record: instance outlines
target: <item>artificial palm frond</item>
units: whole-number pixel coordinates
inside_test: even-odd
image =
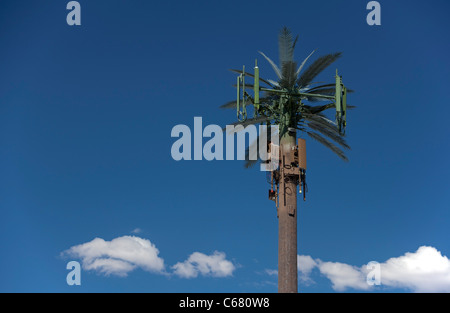
[[[297,76],[297,79],[300,73],[307,61],[312,55],[316,50],[313,50],[308,57],[304,59],[304,60],[297,70],[295,74],[296,78]]]
[[[292,50],[295,50],[295,47],[299,37],[298,34],[294,40],[293,44],[292,45]],[[292,58],[293,60],[293,55]]]
[[[257,154],[258,156],[259,140],[259,134],[255,141],[246,148],[245,155],[245,162],[244,167],[246,168],[250,168],[254,166],[258,161]],[[256,156],[252,154],[251,156],[250,153],[252,151],[256,151]]]
[[[335,87],[336,84],[334,83],[330,84],[327,84],[318,86],[308,89],[308,91],[309,93],[314,91],[318,89],[333,87]]]
[[[293,62],[295,44],[298,38],[298,35],[295,40],[294,42],[291,32],[287,27],[283,27],[279,34],[278,40],[279,48],[279,53],[280,67],[281,65],[282,67],[285,62]]]
[[[236,109],[237,103],[237,101],[236,100],[232,100],[220,106],[221,109]],[[260,104],[271,100],[273,98],[267,97],[264,97],[260,98]]]
[[[334,103],[329,103],[329,104],[317,106],[312,106],[306,105],[302,106],[307,109],[308,112],[312,114],[316,114],[322,112],[327,109],[336,107]]]
[[[308,90],[307,93],[318,94],[330,95],[334,95],[336,90],[335,88],[319,88],[321,89]]]
[[[336,125],[330,120],[322,115],[322,113],[318,113],[314,114],[303,113],[302,116],[307,122],[312,122],[317,124],[332,131],[337,131],[338,129]]]
[[[327,137],[340,145],[344,148],[346,149],[350,149],[350,147],[346,142],[342,135],[339,132],[337,128],[335,130],[331,130],[328,128],[314,122],[308,122],[308,127],[315,131],[316,131]]]
[[[276,87],[281,88],[279,83],[275,81],[268,79],[268,80],[272,85]]]
[[[330,127],[336,127],[336,125],[330,120],[319,113],[313,114],[307,113],[303,113],[302,116],[304,118],[308,121],[315,122],[321,124],[327,125]]]
[[[310,65],[306,71],[301,75],[297,82],[300,87],[306,86],[307,85],[321,72],[335,61],[341,56],[341,52],[330,54],[321,57],[317,59],[314,63]]]
[[[260,123],[269,122],[270,120],[268,117],[264,116],[259,116],[254,118],[248,119],[242,122],[237,122],[230,124],[226,125],[229,126],[236,126],[241,125],[244,127],[248,126],[249,125]],[[234,133],[235,132],[239,131],[239,129],[234,129]],[[223,128],[223,130],[226,130],[226,128]]]
[[[314,87],[307,90],[308,93],[321,93],[317,91],[319,90],[325,90],[326,93],[328,89],[335,91],[335,83],[332,84],[328,84]],[[353,93],[354,91],[355,90],[347,89],[348,94],[349,93]],[[329,88],[332,87],[334,88]]]
[[[313,94],[323,95],[334,96],[336,91],[335,86],[335,84],[330,84],[328,85],[324,85],[321,87],[326,86],[334,86],[331,88],[318,88],[322,86],[313,88],[306,90],[306,93]],[[312,102],[323,101],[329,101],[329,99],[322,98],[319,96],[316,97],[312,95],[310,95],[306,97],[307,100]],[[353,93],[354,91],[350,89],[347,89],[347,93]]]
[[[280,80],[282,79],[282,75],[281,71],[277,65],[268,57],[262,52],[260,51],[258,51],[269,63],[272,67],[275,72]]]
[[[348,159],[345,155],[343,151],[337,147],[332,143],[318,134],[313,132],[306,131],[306,132],[309,136],[317,141],[323,145],[328,148],[341,158],[342,160],[347,161],[348,161]]]
[[[257,162],[261,160],[259,157],[260,147],[260,145],[259,147],[261,133],[259,133],[255,141],[246,148],[245,157],[245,168],[249,168],[254,166]],[[266,133],[267,139],[268,141],[270,137],[271,139],[271,134],[272,130],[270,124],[267,124]],[[256,155],[255,153],[256,150]]]
[[[237,104],[237,101],[235,100],[231,101],[230,101],[220,106],[221,109],[227,109],[236,108]]]
[[[249,89],[253,90],[254,86],[253,84],[247,84],[246,82],[245,87],[245,89]],[[232,87],[236,88],[237,86],[237,84],[233,84]]]
[[[251,168],[258,163],[258,160],[245,160],[245,162],[244,166],[246,169]]]
[[[280,81],[280,87],[288,89],[292,89],[293,88],[296,81],[295,70],[296,72],[297,62],[288,61],[283,63],[282,68],[282,78]]]
[[[259,80],[264,83],[271,87],[273,87],[273,86],[269,81],[264,79],[260,77]],[[242,74],[242,70],[232,69],[230,69],[230,71],[240,74]],[[254,78],[254,75],[250,73],[246,72],[244,72],[245,75],[250,77]]]
[[[326,99],[319,96],[310,95],[306,97],[306,100],[312,102],[329,101],[329,99]]]

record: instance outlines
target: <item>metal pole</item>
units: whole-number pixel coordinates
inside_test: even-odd
[[[256,113],[259,109],[259,69],[257,65],[257,60],[255,60],[254,77],[254,102]]]
[[[286,175],[285,171],[294,160],[292,158],[292,149],[296,144],[296,132],[287,132],[281,139],[280,147],[281,151],[281,158],[282,162],[280,170],[281,177],[280,180],[278,210],[278,223],[279,227],[278,242],[278,293],[298,293],[297,250],[297,182]]]

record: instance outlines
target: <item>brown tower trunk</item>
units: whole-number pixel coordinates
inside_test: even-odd
[[[298,293],[297,255],[297,184],[295,180],[287,178],[283,173],[284,171],[283,165],[289,166],[293,160],[291,151],[296,145],[296,132],[287,132],[281,139],[280,147],[281,151],[281,165],[280,172],[281,176],[280,181],[278,215],[279,224],[278,245],[278,293]]]

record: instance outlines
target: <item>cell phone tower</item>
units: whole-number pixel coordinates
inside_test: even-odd
[[[264,161],[268,165],[278,163],[278,166],[273,166],[268,178],[271,185],[268,198],[276,203],[278,221],[278,293],[298,293],[297,244],[297,187],[304,200],[307,189],[306,180],[306,143],[304,138],[297,138],[297,132],[301,136],[305,134],[330,149],[342,159],[348,161],[342,149],[350,149],[344,138],[347,118],[347,110],[354,107],[347,105],[347,94],[353,91],[346,88],[336,69],[335,83],[326,84],[314,82],[314,78],[339,58],[342,53],[334,53],[321,56],[305,69],[306,62],[315,53],[315,49],[299,66],[294,60],[294,50],[298,37],[294,39],[289,29],[285,27],[279,32],[279,66],[263,53],[259,52],[269,63],[277,75],[277,80],[264,79],[259,76],[259,68],[256,60],[253,74],[246,72],[244,66],[242,70],[230,70],[239,74],[236,85],[238,98],[225,104],[221,108],[236,108],[238,122],[232,124],[245,126],[253,124],[267,125],[267,131],[271,132],[271,125],[278,125],[280,146],[268,142],[267,151],[271,159]],[[245,167],[250,167],[258,161],[249,158],[249,147],[258,144],[258,139],[247,148]],[[334,122],[325,116],[325,112],[330,109],[335,109]],[[253,118],[248,118],[248,107],[253,113]],[[248,78],[253,80],[253,84],[248,84]]]

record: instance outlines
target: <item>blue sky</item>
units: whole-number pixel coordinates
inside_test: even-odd
[[[194,116],[202,116],[204,125],[235,123],[235,111],[219,110],[219,106],[235,98],[235,76],[228,68],[251,67],[258,57],[262,77],[275,79],[275,75],[257,51],[262,51],[274,60],[278,60],[277,33],[285,25],[300,37],[294,54],[300,62],[317,47],[316,57],[341,50],[344,55],[318,78],[332,83],[336,66],[347,85],[355,90],[348,102],[358,107],[348,115],[347,139],[352,148],[347,164],[319,144],[308,140],[308,201],[299,201],[299,255],[310,257],[311,272],[300,273],[299,288],[300,292],[419,291],[428,283],[414,282],[415,272],[392,273],[392,263],[412,264],[419,259],[421,269],[437,269],[442,284],[426,290],[450,291],[450,236],[449,129],[445,117],[449,115],[448,79],[450,72],[448,2],[440,1],[381,1],[381,26],[366,25],[366,1],[163,1],[81,1],[81,26],[66,25],[66,1],[1,1],[0,9],[0,292],[276,292],[277,224],[275,204],[267,199],[266,175],[257,169],[245,170],[242,161],[174,161],[171,156],[171,128],[180,123],[193,128]],[[381,285],[368,288],[349,279],[371,260],[382,263]],[[67,263],[73,259],[83,263],[81,286],[66,285]],[[130,271],[112,272],[94,262],[109,259],[129,267]],[[126,258],[125,249],[134,253],[137,241],[143,250],[142,258]],[[342,266],[340,281],[329,268]],[[147,267],[156,263],[163,259],[162,267]],[[93,254],[79,251],[92,246]]]

